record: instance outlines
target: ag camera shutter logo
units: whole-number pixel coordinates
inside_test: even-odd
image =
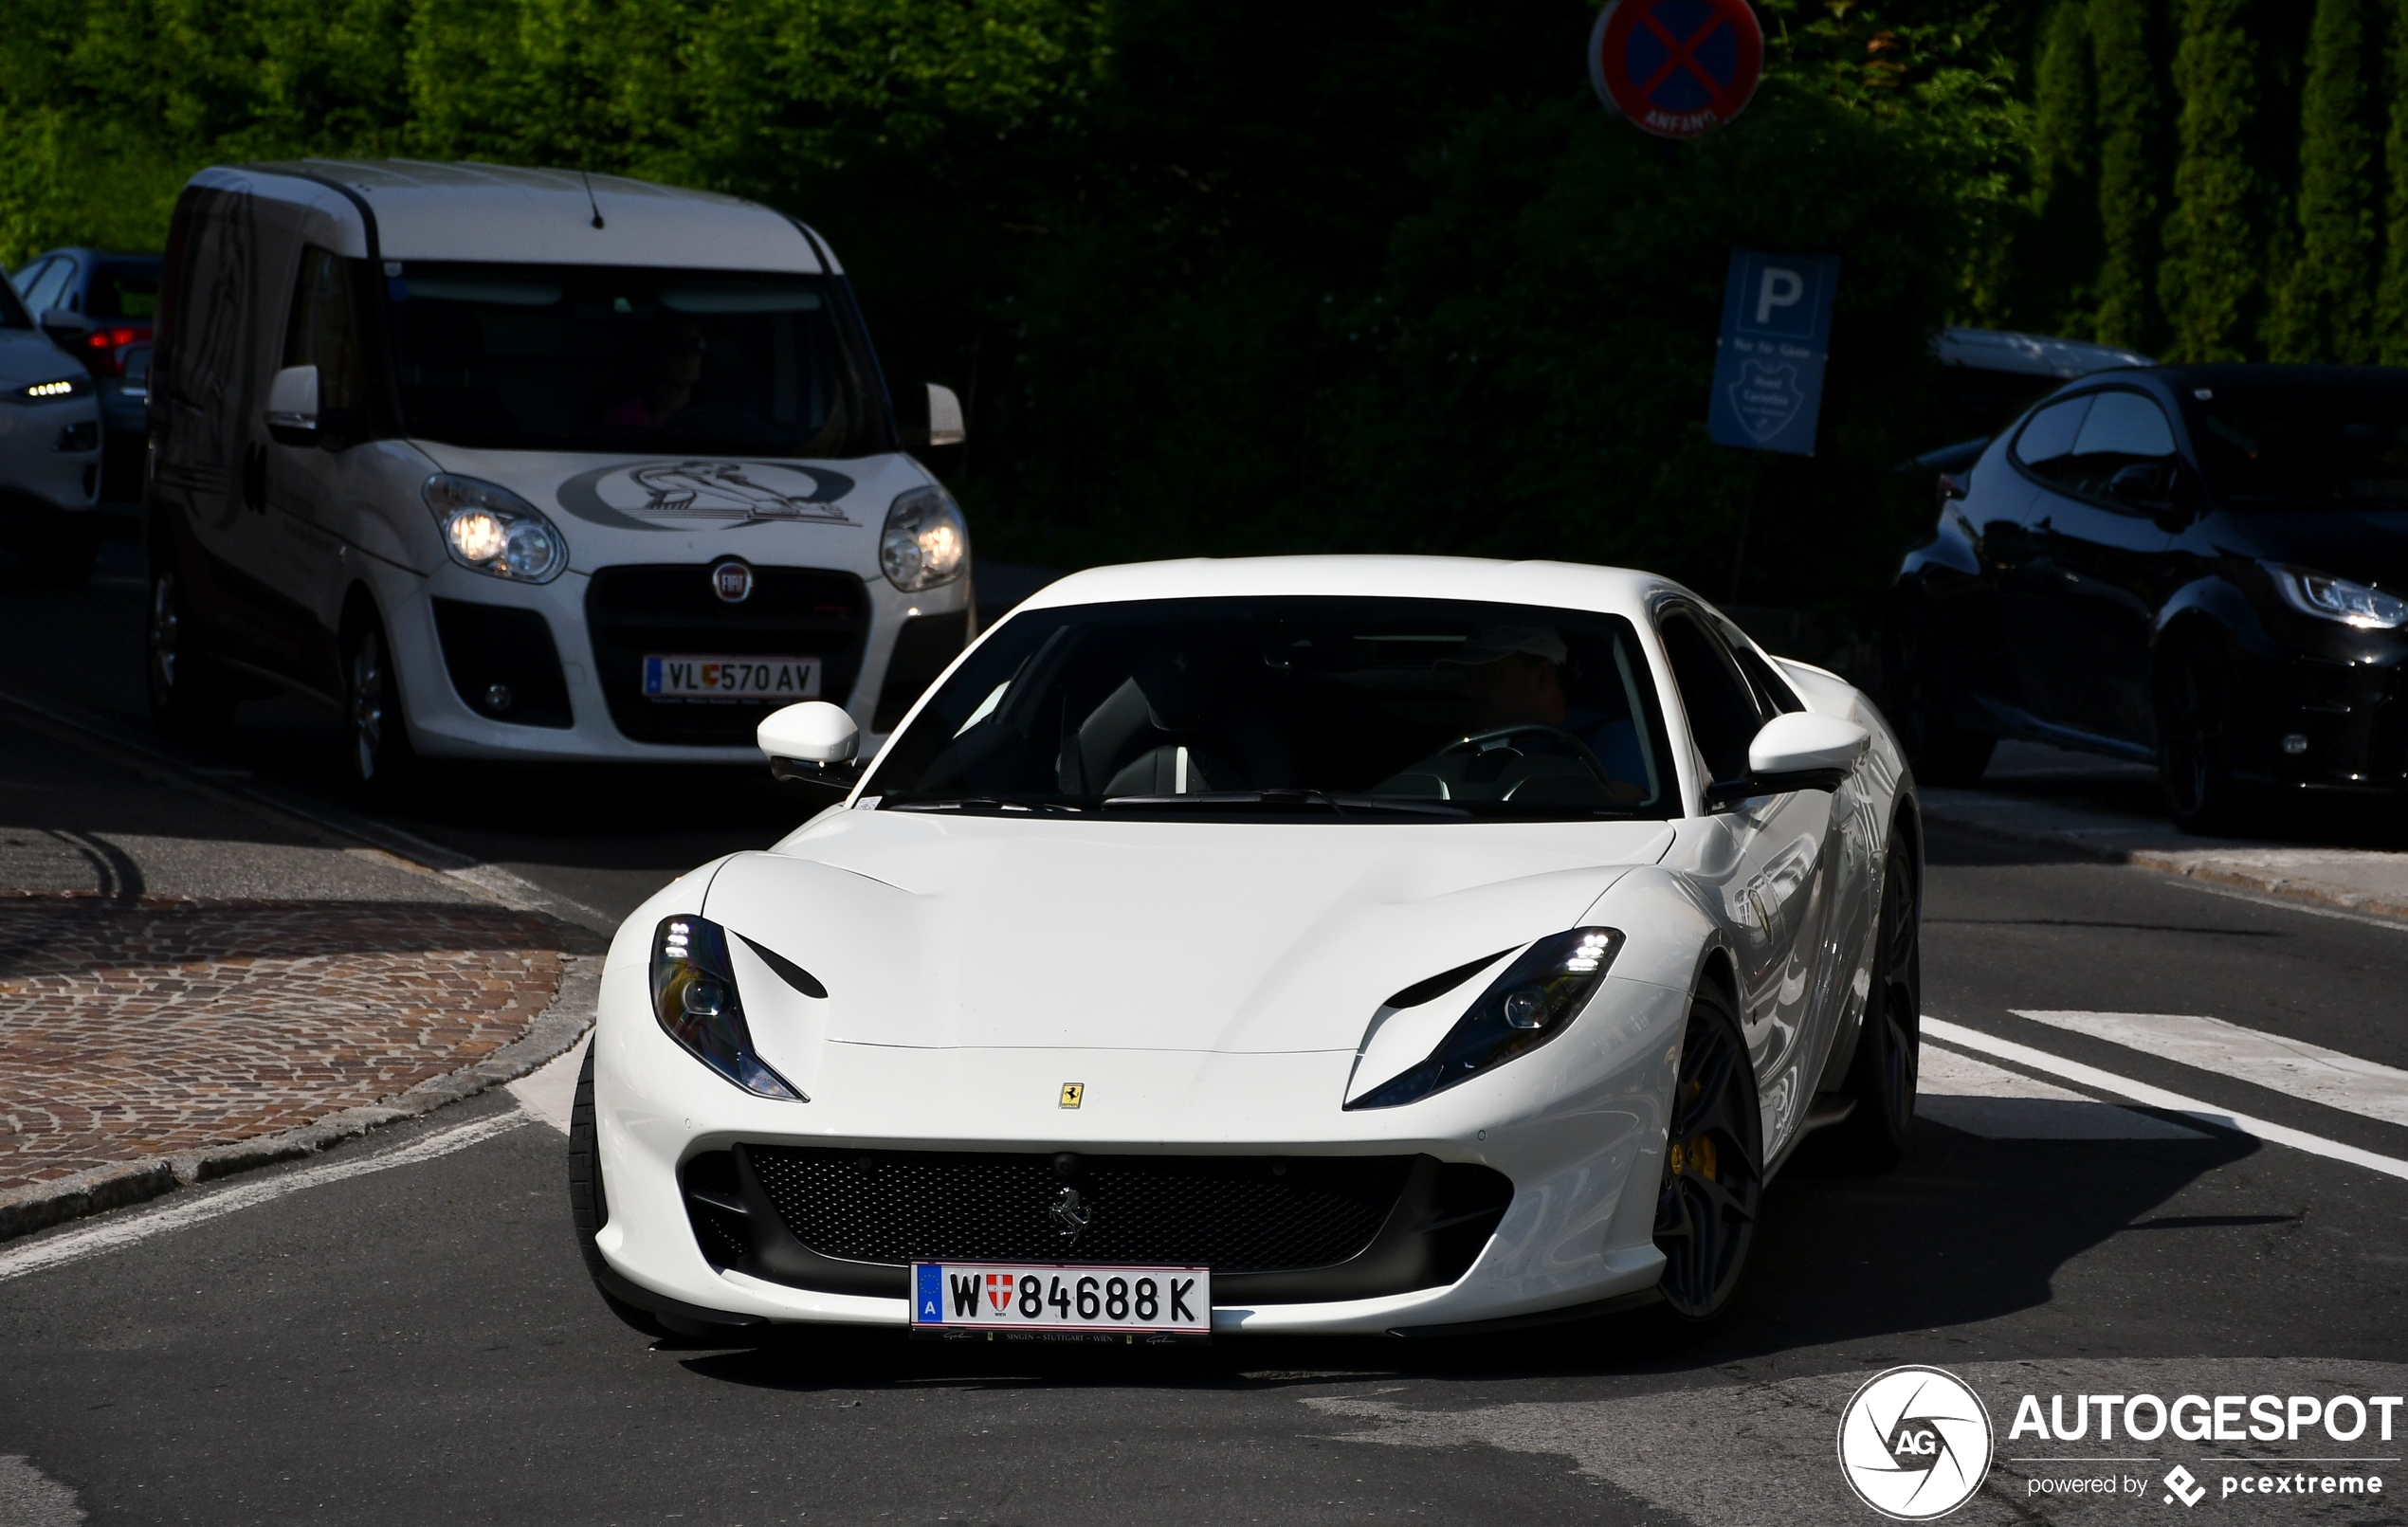
[[[1838,1459],[1845,1478],[1859,1498],[1875,1511],[1895,1520],[1921,1521],[1943,1517],[1967,1501],[1980,1486],[1991,1465],[1994,1432],[1981,1399],[1956,1375],[1936,1368],[1909,1365],[1879,1372],[1858,1389],[1843,1411],[1837,1440]]]

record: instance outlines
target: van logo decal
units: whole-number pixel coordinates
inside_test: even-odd
[[[556,498],[565,511],[590,522],[621,529],[671,531],[785,523],[855,525],[835,501],[853,490],[853,481],[838,473],[772,463],[688,460],[622,463],[578,474],[561,484]]]

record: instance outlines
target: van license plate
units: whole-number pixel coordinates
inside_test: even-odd
[[[1200,1267],[918,1263],[913,1265],[911,1332],[917,1336],[1121,1341],[1209,1340],[1211,1333],[1210,1270]]]
[[[814,657],[790,657],[650,655],[644,658],[643,693],[651,699],[750,699],[795,701],[820,697],[821,660]]]

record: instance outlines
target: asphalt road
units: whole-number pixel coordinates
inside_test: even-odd
[[[1863,1178],[1803,1158],[1770,1189],[1749,1282],[1726,1328],[1686,1351],[1648,1350],[1625,1323],[1459,1344],[1236,1340],[1174,1353],[914,1345],[885,1335],[800,1334],[751,1350],[650,1340],[616,1322],[590,1291],[570,1239],[561,1136],[509,1095],[490,1095],[307,1163],[174,1194],[155,1204],[0,1245],[0,1521],[308,1521],[1107,1522],[1873,1522],[1843,1487],[1831,1447],[1838,1407],[1871,1372],[1906,1362],[1942,1365],[1984,1390],[2008,1456],[2084,1454],[2084,1445],[2006,1439],[2016,1392],[2401,1393],[2408,1372],[2408,1182],[2363,1160],[2408,1162],[2408,1118],[2384,1072],[2306,1084],[2263,1059],[2305,1045],[2408,1071],[2399,1013],[2408,929],[2245,900],[2145,873],[1939,833],[1930,846],[1925,1011],[1972,1034],[1939,1067],[1970,1078],[1971,1112],[1935,1104],[1901,1170]],[[603,778],[513,791],[505,772],[412,815],[410,828],[613,914],[694,860],[777,836],[791,800],[740,780]],[[138,587],[111,580],[71,596],[0,590],[0,641],[45,656],[8,683],[122,720],[138,712]],[[2031,1496],[2029,1482],[2067,1464],[2005,1462],[1954,1521],[2401,1520],[2394,1497],[2166,1504]],[[181,764],[335,803],[332,728],[283,703],[259,707],[226,751]],[[2095,1099],[2078,1065],[2296,1133],[2305,1149],[2183,1118],[2076,1100],[2073,1138],[1992,1137],[1981,1121],[2030,1100]],[[2133,1472],[2260,1470],[2165,1440]],[[2352,1450],[2390,1462],[2354,1465],[2408,1490],[2401,1443],[2368,1434]],[[2179,1015],[2241,1027],[2119,1027],[2099,1014]],[[2307,1448],[2216,1444],[2227,1458]],[[234,864],[255,847],[228,832],[218,848]]]

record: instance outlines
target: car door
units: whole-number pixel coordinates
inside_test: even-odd
[[[1765,1147],[1768,1156],[1781,1148],[1803,1116],[1813,1080],[1802,1071],[1815,1053],[1815,959],[1828,909],[1826,852],[1833,822],[1830,791],[1799,791],[1761,794],[1729,804],[1709,818],[1710,840],[1698,862],[1701,875],[1721,900],[1724,919],[1737,933],[1742,1026],[1763,1097]],[[1710,779],[1730,782],[1746,776],[1749,744],[1771,713],[1709,620],[1687,604],[1673,604],[1658,612],[1658,631],[1704,769]]]
[[[316,366],[319,373],[319,427],[315,442],[290,445],[268,436],[265,444],[266,499],[275,582],[296,607],[289,654],[298,677],[331,692],[340,687],[334,645],[345,575],[347,515],[361,495],[358,447],[370,433],[365,308],[357,284],[357,263],[306,244],[300,250],[283,333],[281,367]]]
[[[2045,703],[2044,718],[2085,734],[2146,749],[2152,735],[2149,662],[2159,580],[2173,532],[2164,518],[2180,474],[2175,438],[2164,412],[2146,393],[2125,388],[2090,393],[2070,448],[2047,462],[2045,489],[2033,510],[2026,610],[2032,691]]]

